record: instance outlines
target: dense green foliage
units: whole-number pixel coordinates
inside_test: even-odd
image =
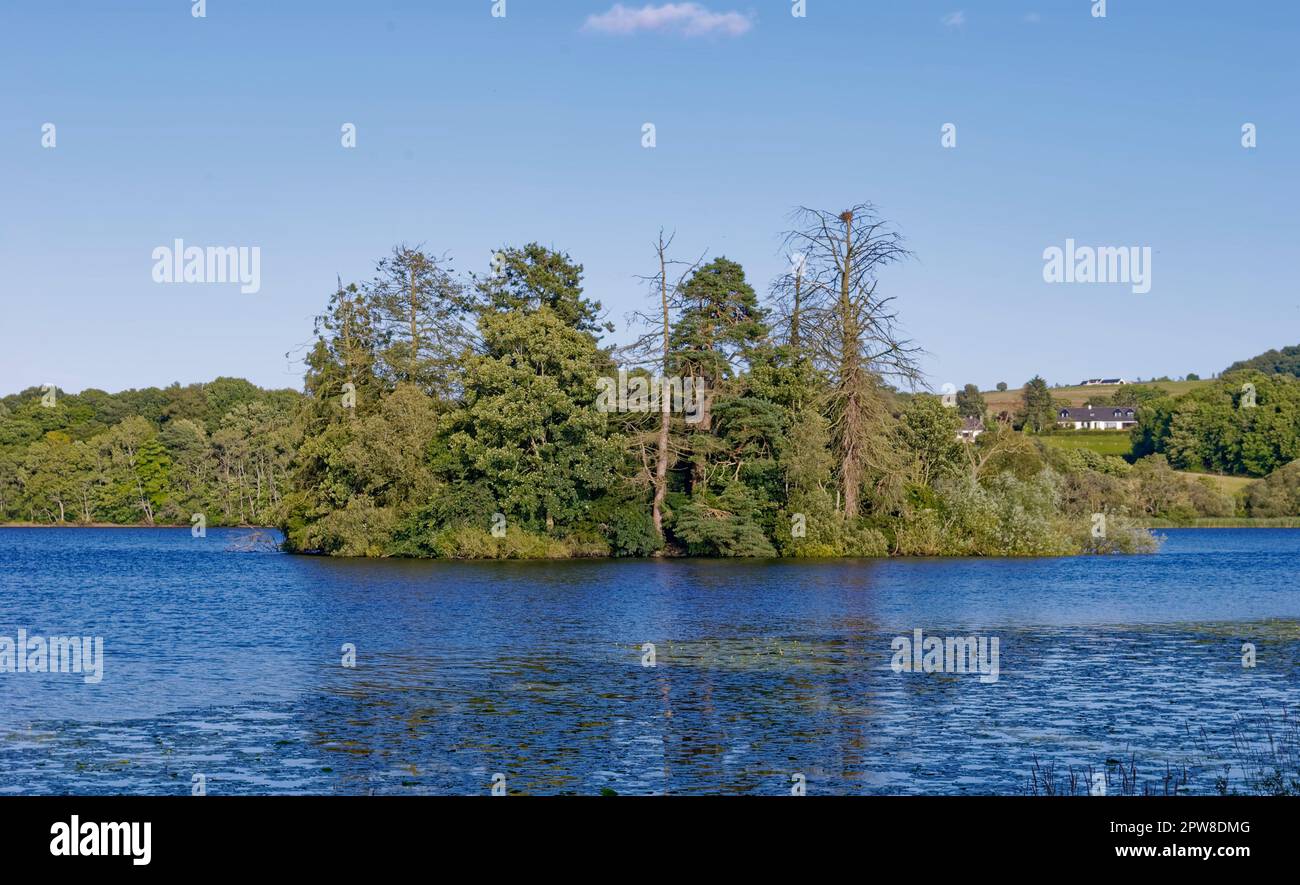
[[[41,523],[190,524],[193,514],[202,513],[208,525],[268,523],[289,487],[289,466],[293,445],[288,430],[302,395],[289,391],[264,391],[243,380],[223,378],[210,383],[126,391],[115,395],[88,389],[77,396],[34,388],[0,399],[0,519]]]
[[[960,416],[964,418],[984,419],[987,412],[987,405],[982,394],[977,385],[973,384],[966,384],[962,390],[956,393],[955,398],[956,407]]]
[[[1234,516],[1239,509],[1233,496],[1224,492],[1209,477],[1197,477],[1173,470],[1163,455],[1150,456],[1131,465],[1120,458],[1099,455],[1086,449],[1058,450],[1055,462],[1066,478],[1064,497],[1068,507],[1078,507],[1087,512],[1122,513],[1142,520],[1157,519],[1185,523],[1197,518]]]
[[[1156,453],[1163,454],[1176,469],[1262,477],[1300,457],[1300,380],[1286,375],[1264,375],[1246,372],[1231,375],[1177,397],[1160,396],[1140,402],[1138,409],[1139,426],[1133,430],[1133,455],[1139,458]]]
[[[1056,427],[1056,404],[1046,381],[1040,376],[1035,376],[1022,388],[1022,404],[1018,420],[1020,424],[1036,433],[1040,433]]]
[[[334,555],[493,558],[678,554],[716,556],[1049,555],[1148,550],[1153,542],[1140,520],[1295,514],[1300,508],[1300,473],[1292,465],[1237,499],[1173,468],[1266,474],[1297,458],[1300,382],[1254,375],[1256,406],[1240,407],[1240,377],[1186,395],[1140,394],[1139,461],[1043,444],[1054,428],[1052,392],[1038,376],[1025,386],[1020,420],[989,420],[979,389],[967,384],[951,408],[934,395],[899,391],[851,336],[881,320],[877,303],[843,285],[825,290],[840,300],[805,299],[804,336],[781,300],[759,298],[740,264],[724,257],[697,265],[661,299],[664,321],[650,331],[663,350],[640,362],[599,339],[611,327],[583,290],[583,269],[566,254],[536,244],[499,250],[484,276],[457,277],[443,260],[403,245],[379,263],[373,279],[337,288],[317,320],[301,395],[227,379],[186,387],[48,397],[35,388],[0,400],[0,518],[41,523],[187,524],[200,512],[209,524],[274,524],[284,530],[289,550]],[[626,394],[655,389],[665,368],[678,385],[666,408]],[[963,417],[985,417],[989,429],[972,442],[958,439]],[[598,394],[616,378],[626,388],[613,409]],[[662,491],[662,530],[651,517],[656,487]],[[837,336],[829,346],[813,332],[827,329]]]
[[[1225,371],[1225,375],[1242,371],[1256,372],[1266,374],[1276,374],[1300,377],[1300,345],[1283,347],[1280,351],[1273,349],[1248,360],[1236,362]]]
[[[1246,512],[1252,517],[1265,518],[1291,517],[1300,514],[1300,461],[1294,461],[1248,487],[1244,495]]]

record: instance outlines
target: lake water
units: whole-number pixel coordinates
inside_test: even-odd
[[[1162,552],[1152,556],[1031,560],[669,561],[478,563],[328,560],[247,549],[248,531],[214,530],[195,540],[186,529],[0,529],[0,636],[103,636],[103,679],[93,684],[76,674],[0,673],[0,793],[190,793],[194,775],[203,774],[208,795],[282,793],[487,794],[498,772],[511,793],[789,793],[795,773],[805,776],[808,794],[1023,793],[1033,770],[1106,770],[1107,759],[1132,761],[1142,782],[1190,763],[1189,792],[1214,792],[1216,754],[1234,725],[1254,730],[1300,699],[1300,530],[1169,530]],[[996,682],[970,673],[894,673],[891,640],[920,628],[925,635],[997,637],[1001,663]],[[1241,666],[1246,641],[1258,650],[1255,668]],[[342,666],[343,644],[356,646],[356,667]],[[645,666],[644,644],[654,643],[655,667]]]

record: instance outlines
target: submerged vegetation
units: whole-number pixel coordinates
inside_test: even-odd
[[[949,403],[920,389],[919,348],[900,334],[897,304],[879,288],[888,269],[910,257],[899,234],[865,203],[841,214],[800,209],[786,240],[790,269],[760,298],[739,263],[726,257],[679,262],[662,234],[649,254],[648,307],[630,317],[624,347],[603,342],[615,327],[583,288],[583,267],[563,252],[534,243],[498,250],[485,273],[462,275],[424,248],[397,246],[369,280],[338,286],[315,325],[302,391],[265,391],[237,379],[115,394],[32,389],[0,400],[0,519],[47,524],[149,524],[274,525],[283,530],[288,550],[336,555],[471,558],[684,555],[751,557],[934,555],[1042,556],[1145,551],[1155,546],[1146,522],[1298,514],[1297,421],[1300,383],[1287,376],[1259,377],[1250,393],[1258,408],[1239,409],[1241,380],[1141,402],[1136,461],[1048,443],[1055,423],[1051,392],[1040,377],[1025,385],[1017,413],[991,416],[974,384]],[[1173,468],[1275,474],[1236,496]],[[964,420],[980,419],[986,429],[974,440],[959,439]]]
[[[1212,792],[1219,795],[1300,796],[1300,717],[1284,706],[1278,714],[1265,710],[1253,716],[1236,714],[1223,736],[1212,736],[1203,726],[1193,731],[1190,725],[1185,728],[1189,746],[1176,762],[1166,762],[1148,772],[1140,770],[1136,756],[1107,759],[1101,766],[1067,767],[1062,771],[1053,763],[1042,765],[1035,759],[1023,792],[1036,796],[1116,795],[1121,796],[1183,795]]]

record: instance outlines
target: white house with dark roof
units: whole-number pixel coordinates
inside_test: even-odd
[[[958,432],[957,437],[959,440],[968,442],[973,441],[986,430],[985,426],[981,418],[968,416],[964,418],[962,425]]]
[[[1095,406],[1087,404],[1082,407],[1062,408],[1058,410],[1057,425],[1065,428],[1095,430],[1128,430],[1137,425],[1136,410],[1131,406]]]

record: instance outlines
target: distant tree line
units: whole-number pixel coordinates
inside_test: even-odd
[[[74,395],[59,390],[34,388],[0,399],[0,518],[38,523],[189,524],[194,513],[203,513],[208,524],[266,524],[289,488],[290,442],[287,434],[302,395],[291,391],[264,391],[244,380],[223,378],[210,383],[126,391],[115,395],[93,389]]]
[[[1300,345],[1283,347],[1281,350],[1273,349],[1248,360],[1233,363],[1223,374],[1235,373],[1243,371],[1256,372],[1271,375],[1288,375],[1300,378]]]

